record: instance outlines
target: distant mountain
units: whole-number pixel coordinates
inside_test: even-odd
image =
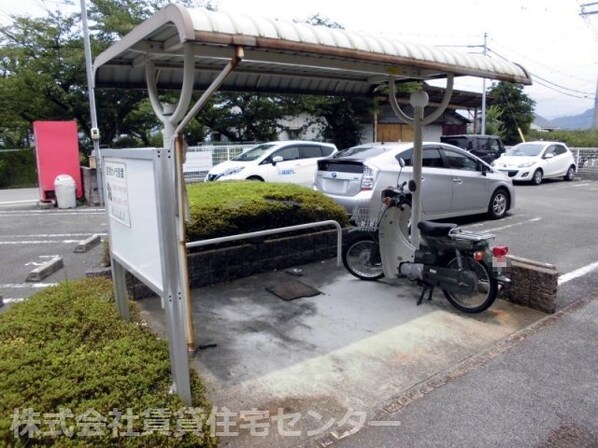
[[[548,127],[563,129],[568,130],[579,130],[590,129],[592,124],[593,113],[593,109],[589,109],[581,114],[573,116],[568,116],[558,117],[551,120],[545,120],[550,122]],[[546,126],[540,125],[542,127]]]
[[[535,115],[535,117],[533,123],[535,125],[542,129],[551,129],[555,128],[555,125],[549,120],[539,115]]]

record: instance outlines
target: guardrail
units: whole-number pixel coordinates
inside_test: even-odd
[[[333,220],[326,220],[317,222],[284,227],[264,230],[222,237],[214,238],[187,243],[185,247],[190,248],[201,247],[220,243],[240,240],[263,236],[289,232],[306,229],[325,226],[335,226],[337,233],[337,267],[341,267],[342,263],[342,228],[339,223]]]

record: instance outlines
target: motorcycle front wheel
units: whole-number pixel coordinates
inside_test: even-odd
[[[353,239],[342,253],[343,264],[350,273],[359,279],[371,281],[380,279],[384,276],[379,247],[377,239],[374,236],[364,235]]]
[[[486,265],[468,256],[462,256],[463,270],[472,271],[476,277],[476,289],[470,294],[461,294],[443,290],[444,295],[453,306],[462,311],[468,313],[479,313],[489,308],[495,302],[498,292],[498,283]],[[458,261],[455,257],[447,264],[447,268],[458,269]]]

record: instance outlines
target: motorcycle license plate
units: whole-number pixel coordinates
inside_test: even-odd
[[[508,268],[509,266],[509,260],[507,256],[499,257],[494,257],[493,255],[492,260],[492,267],[495,269],[499,269]]]

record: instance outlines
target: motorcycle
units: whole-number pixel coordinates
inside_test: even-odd
[[[349,233],[349,241],[342,253],[343,264],[351,274],[363,280],[375,280],[385,277],[404,277],[421,285],[423,290],[417,304],[421,304],[427,293],[427,300],[431,300],[435,287],[439,287],[448,301],[456,308],[467,313],[479,313],[489,308],[498,296],[499,286],[508,284],[510,280],[504,274],[503,270],[506,266],[507,246],[489,246],[496,236],[488,233],[477,233],[461,229],[455,224],[422,221],[417,225],[421,235],[421,242],[417,248],[412,245],[410,239],[410,227],[412,192],[416,184],[410,181],[409,190],[405,189],[406,181],[396,187],[385,188],[381,193],[383,206],[380,215],[373,225],[357,228]]]

